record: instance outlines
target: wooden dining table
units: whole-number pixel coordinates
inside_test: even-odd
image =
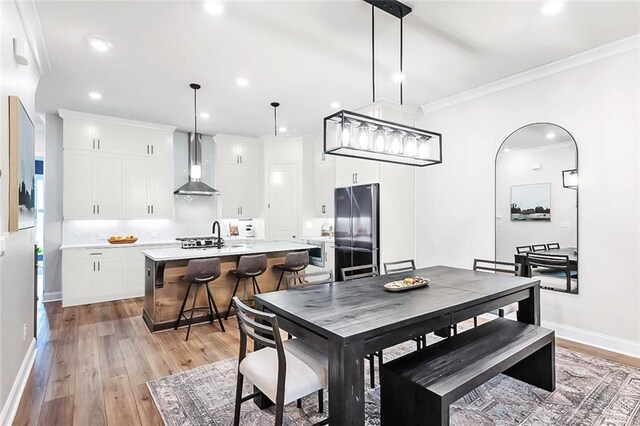
[[[349,281],[310,286],[302,288],[256,295],[256,309],[276,314],[281,328],[322,350],[329,351],[329,413],[331,425],[363,425],[365,420],[364,373],[364,356],[436,330],[452,325],[515,302],[519,303],[517,320],[532,324],[540,325],[540,289],[538,279],[481,272],[444,266],[434,266],[413,271],[410,275],[431,278],[429,286],[401,292],[388,292],[383,285],[408,274],[386,275]],[[273,405],[266,396],[260,395],[253,400],[261,409]]]

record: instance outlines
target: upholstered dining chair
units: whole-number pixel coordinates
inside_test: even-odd
[[[532,245],[532,251],[535,252],[546,251],[547,249],[547,245],[545,244],[536,244]]]
[[[298,284],[297,288],[303,288],[312,285],[316,285],[332,283],[334,282],[333,271],[329,270],[321,270],[323,271],[312,272],[308,272],[304,271],[300,273],[295,275],[293,274],[286,277],[287,283],[287,288],[296,288],[295,285]]]
[[[245,377],[276,405],[275,426],[283,425],[284,406],[316,391],[318,396],[319,412],[323,412],[323,389],[328,383],[328,355],[306,344],[300,339],[282,340],[276,315],[255,310],[244,304],[235,295],[232,300],[236,309],[240,338],[234,418],[234,426],[240,426],[241,403],[256,397],[259,392],[243,396],[243,386]],[[247,339],[251,339],[264,347],[247,354]],[[328,418],[315,425],[329,424]]]
[[[386,262],[383,264],[385,272],[385,274],[391,274],[395,273],[408,272],[412,271],[416,269],[415,265],[415,261],[412,259],[408,259],[406,260],[397,261],[391,262]]]
[[[556,249],[560,249],[560,244],[556,242],[552,243],[547,243],[546,245],[548,250]]]

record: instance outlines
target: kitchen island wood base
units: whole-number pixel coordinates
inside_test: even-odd
[[[150,331],[154,332],[174,327],[184,297],[189,285],[185,277],[186,269],[189,259],[159,260],[147,255],[145,259],[145,300],[143,314],[143,318]],[[214,299],[220,311],[221,317],[226,314],[237,279],[229,272],[235,269],[240,255],[213,255],[208,257],[219,257],[221,261],[221,274],[219,278],[209,284]],[[268,267],[264,274],[257,277],[258,285],[263,293],[274,291],[280,276],[280,271],[273,268],[274,265],[284,263],[287,253],[299,250],[298,246],[304,249],[305,245],[295,244],[295,248],[291,250],[272,252],[267,252]],[[247,300],[254,300],[253,287],[249,281],[245,293],[244,280],[241,280],[236,294],[239,298]],[[211,315],[203,311],[194,313],[193,323],[212,321]],[[200,291],[195,306],[207,306],[206,291]],[[203,258],[203,251],[199,251],[194,258]],[[180,325],[187,325],[183,317]],[[188,304],[192,301],[190,294]],[[261,253],[257,251],[251,254]]]

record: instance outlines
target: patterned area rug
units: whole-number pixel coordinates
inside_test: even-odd
[[[461,426],[500,425],[575,425],[640,426],[640,370],[610,361],[557,347],[556,354],[556,391],[550,393],[506,376],[500,375],[462,398],[451,406],[451,424]],[[170,426],[232,425],[233,418],[237,365],[237,358],[231,358],[149,382],[148,386],[165,423]],[[317,414],[317,397],[313,394],[303,399],[302,409],[298,409],[294,402],[285,407],[285,425],[310,425],[324,418],[329,403],[325,400],[325,414]],[[249,401],[242,404],[241,425],[270,426],[274,424],[274,407],[260,411],[256,405]],[[365,376],[367,383],[365,391],[366,425],[379,425],[379,387],[370,389],[368,379],[368,362],[365,362]],[[415,342],[407,342],[384,351],[385,362],[415,350]],[[246,384],[244,395],[251,393],[252,387]],[[440,339],[429,334],[430,344]],[[376,381],[380,377],[376,371]]]

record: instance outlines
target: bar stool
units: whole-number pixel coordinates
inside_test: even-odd
[[[188,322],[188,328],[185,340],[188,340],[194,312],[198,310],[208,309],[210,322],[215,322],[214,317],[218,320],[221,329],[224,333],[225,329],[209,287],[209,283],[217,279],[221,274],[220,258],[212,259],[195,259],[188,262],[186,274],[186,279],[190,282],[188,287],[175,324],[174,330],[178,330],[182,316]],[[203,284],[207,292],[208,306],[198,307],[195,306],[199,289]],[[185,310],[191,314],[188,319],[184,310],[192,286],[195,286],[195,293],[193,297],[192,308]]]
[[[239,258],[237,268],[229,272],[237,278],[237,279],[230,302],[225,315],[225,319],[228,319],[234,296],[235,296],[241,279],[244,279],[244,290],[243,301],[246,302],[247,290],[247,285],[250,278],[252,281],[253,291],[254,295],[262,293],[255,278],[264,273],[267,269],[267,258],[266,254],[259,254],[255,255],[244,255]]]
[[[284,264],[278,264],[273,266],[273,268],[281,270],[281,272],[276,289],[278,291],[286,271],[293,275],[299,275],[298,273],[303,270],[308,266],[309,262],[309,251],[301,251],[299,252],[289,252],[286,257]],[[289,286],[289,280],[285,280],[285,284],[288,290]],[[303,279],[300,279],[301,284]]]

